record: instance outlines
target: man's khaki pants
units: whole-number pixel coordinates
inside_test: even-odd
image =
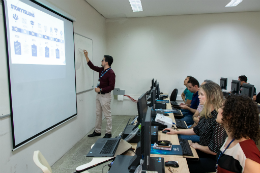
[[[96,99],[96,119],[95,132],[97,133],[101,133],[102,119],[102,112],[103,112],[106,119],[107,120],[106,133],[111,134],[112,128],[112,122],[111,109],[110,104],[111,106],[111,92],[109,93],[101,94],[97,94]]]

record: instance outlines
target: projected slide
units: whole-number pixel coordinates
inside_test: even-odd
[[[16,0],[8,0],[7,4],[9,20],[9,29],[11,50],[11,60],[12,64],[30,64],[53,65],[66,65],[65,52],[64,22],[61,20],[41,11],[30,6],[20,1]]]

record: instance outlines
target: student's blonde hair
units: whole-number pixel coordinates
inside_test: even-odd
[[[211,106],[213,106],[213,109],[217,111],[222,105],[223,101],[223,94],[219,85],[214,82],[206,82],[205,84],[201,85],[200,89],[201,89],[205,92],[206,100],[204,104],[204,107],[201,113],[200,112],[200,116],[207,118],[211,118]]]

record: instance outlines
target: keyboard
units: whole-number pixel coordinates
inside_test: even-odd
[[[115,146],[118,141],[118,139],[114,139],[116,140],[108,140],[103,147],[100,153],[101,154],[114,154],[115,152]]]
[[[177,128],[183,129],[187,129],[187,125],[183,122],[185,121],[179,119],[175,119]]]
[[[171,101],[171,104],[174,105],[180,105],[175,101]]]
[[[190,146],[188,142],[188,140],[184,139],[180,139],[179,137],[179,142],[181,146],[183,151],[183,155],[188,156],[193,156],[193,154],[191,150]]]

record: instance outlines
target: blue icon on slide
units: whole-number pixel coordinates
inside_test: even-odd
[[[46,45],[45,50],[45,57],[48,58],[49,58],[49,49]]]
[[[34,21],[30,21],[31,25],[33,26],[34,25]]]
[[[15,41],[14,44],[15,54],[17,55],[21,55],[21,43],[17,41]]]
[[[37,47],[34,43],[31,47],[32,49],[32,56],[38,57],[37,56]]]
[[[60,57],[60,53],[58,47],[56,50],[56,59],[59,59]]]
[[[13,18],[16,20],[18,20],[18,15],[17,14],[13,14]]]

